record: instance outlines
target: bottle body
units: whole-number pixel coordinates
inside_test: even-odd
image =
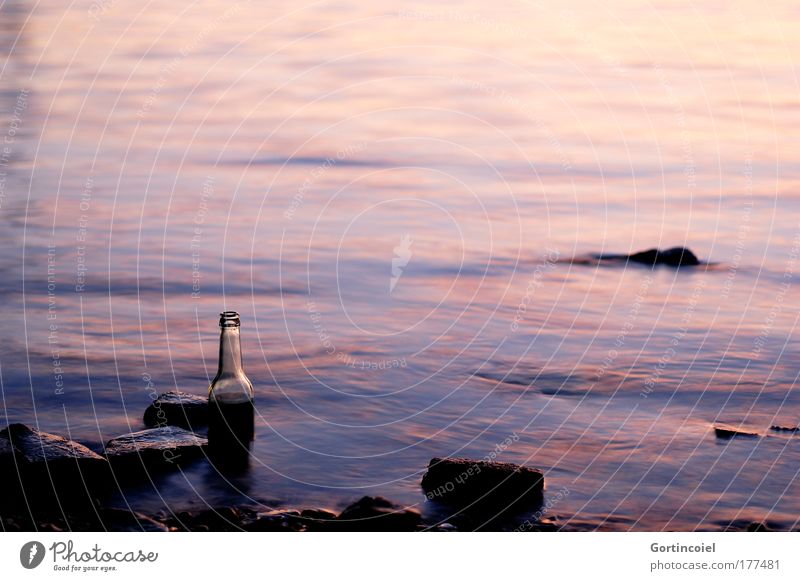
[[[238,313],[231,311],[220,314],[220,330],[219,362],[217,374],[209,386],[209,403],[226,404],[241,404],[252,403],[254,398],[253,386],[243,369],[240,336],[240,319]]]
[[[249,447],[254,435],[254,393],[252,384],[243,369],[240,339],[240,321],[238,313],[228,311],[220,314],[220,339],[218,372],[209,387],[209,446],[218,456],[230,461],[240,458],[246,459],[249,455]]]

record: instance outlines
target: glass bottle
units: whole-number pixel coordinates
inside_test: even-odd
[[[233,311],[221,312],[219,323],[221,329],[220,336],[219,361],[218,371],[209,388],[209,445],[218,450],[223,450],[227,453],[246,452],[254,436],[254,392],[252,384],[243,370],[240,337],[240,318],[238,313]]]

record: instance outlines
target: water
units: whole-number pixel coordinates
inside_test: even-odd
[[[798,195],[797,8],[785,1],[751,8],[747,3],[558,3],[408,5],[399,13],[393,4],[198,2],[187,6],[168,3],[13,1],[0,7],[2,154],[0,280],[5,323],[0,365],[4,416],[93,444],[136,429],[153,393],[176,388],[203,395],[217,365],[218,312],[240,311],[245,367],[256,388],[256,434],[249,470],[230,477],[202,462],[145,488],[116,493],[115,503],[154,512],[232,503],[340,508],[364,494],[381,495],[427,512],[419,482],[430,457],[455,455],[523,463],[546,470],[550,518],[576,528],[706,530],[759,519],[781,528],[797,528],[799,437],[769,432],[770,424],[798,425],[797,357]],[[690,271],[571,263],[572,256],[686,245],[714,266]],[[714,423],[732,423],[765,435],[754,441],[716,441]]]

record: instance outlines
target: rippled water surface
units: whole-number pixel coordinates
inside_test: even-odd
[[[431,456],[495,457],[544,469],[551,505],[545,515],[574,528],[717,530],[732,522],[766,521],[778,528],[798,527],[800,437],[770,431],[770,425],[798,425],[798,179],[798,8],[790,2],[750,3],[535,2],[414,4],[331,2],[74,2],[8,0],[0,5],[0,222],[0,286],[5,324],[0,363],[4,416],[95,445],[140,426],[153,389],[204,393],[216,369],[219,311],[240,311],[246,368],[257,389],[257,434],[250,471],[228,478],[202,462],[116,499],[148,511],[242,502],[339,508],[367,493],[428,510],[418,483]],[[686,245],[711,264],[690,270],[576,262],[574,256]],[[755,440],[716,441],[711,426],[728,423],[763,435]]]

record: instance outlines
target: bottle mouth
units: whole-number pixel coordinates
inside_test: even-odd
[[[232,311],[225,311],[220,314],[219,326],[224,328],[227,327],[240,327],[240,317],[238,312]]]

